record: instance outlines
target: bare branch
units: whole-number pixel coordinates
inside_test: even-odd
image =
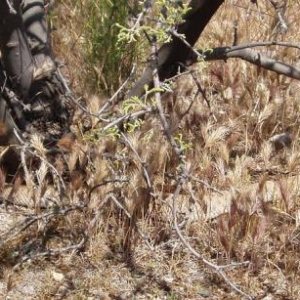
[[[124,115],[112,121],[108,124],[101,130],[105,131],[108,130],[108,129],[113,127],[124,123],[125,122],[130,120],[139,118],[147,114],[155,111],[154,108],[151,107],[146,109]]]
[[[6,2],[9,8],[9,13],[13,14],[17,14],[17,12],[13,6],[13,3],[12,5],[11,0],[6,0]]]
[[[252,49],[231,50],[229,51],[230,47],[222,47],[218,48],[203,52],[204,59],[205,61],[218,60],[226,60],[230,58],[239,58],[251,63],[255,65],[266,69],[286,76],[291,78],[300,80],[300,69],[274,59],[260,53]]]
[[[278,23],[276,26],[276,27],[279,26],[282,32],[286,32],[288,30],[288,26],[287,23],[284,18],[284,14],[286,6],[286,1],[281,1],[281,2],[277,0],[269,0],[269,1],[272,5],[276,11],[278,22]]]
[[[135,71],[136,67],[136,65],[133,65],[132,69],[129,76],[128,77],[118,89],[109,100],[106,101],[106,102],[99,111],[97,115],[96,116],[98,117],[113,103],[115,99],[125,87],[129,81],[132,77]]]
[[[233,46],[228,48],[227,51],[227,53],[234,51],[239,50],[250,48],[258,47],[275,46],[286,47],[290,48],[294,48],[300,50],[300,44],[298,43],[283,42],[275,41],[261,41],[263,42],[258,42],[242,44]]]
[[[73,253],[78,251],[82,249],[84,246],[87,240],[85,236],[84,238],[80,239],[82,240],[77,244],[76,244],[60,248],[52,249],[51,248],[46,250],[47,251],[37,253],[35,254],[29,254],[21,258],[21,261],[14,266],[13,270],[16,270],[26,262],[26,261],[31,260],[31,261],[39,258],[52,256],[59,255],[60,255],[67,252],[73,251]]]
[[[129,139],[127,137],[124,133],[121,133],[121,135],[127,144],[136,156],[138,160],[142,167],[144,179],[145,179],[148,188],[153,194],[153,187],[148,170],[147,169],[146,164],[142,159],[139,154],[133,146]]]
[[[121,204],[113,194],[110,194],[110,197],[109,197],[115,204],[118,207],[122,210],[123,210],[127,217],[131,220],[133,220],[133,218],[126,208]],[[145,242],[149,249],[153,251],[154,250],[152,245],[150,244],[149,239],[139,228],[136,223],[137,222],[134,222],[134,226],[135,226],[137,231],[142,238]]]
[[[243,291],[235,284],[231,281],[223,270],[225,266],[219,266],[206,259],[193,248],[183,235],[178,225],[177,220],[177,206],[176,202],[182,188],[182,186],[185,180],[183,178],[178,182],[176,190],[173,195],[173,217],[174,227],[178,236],[179,237],[181,241],[192,254],[199,259],[207,266],[222,277],[223,279],[234,291],[248,299],[254,299],[249,295]],[[247,264],[249,262],[243,262],[242,264],[228,265],[226,265],[226,268],[230,267],[234,267]]]
[[[230,58],[239,58],[249,62],[253,64],[266,69],[286,76],[295,79],[300,79],[300,69],[274,59],[260,53],[250,48],[270,46],[277,46],[293,48],[300,50],[300,45],[295,43],[284,42],[270,41],[251,43],[239,45],[228,47],[219,47],[211,49],[205,51],[201,50],[196,50],[183,38],[175,31],[171,33],[182,41],[191,51],[191,57],[189,62],[189,66],[198,60],[206,61],[217,60],[226,60]]]
[[[92,193],[97,189],[108,184],[113,183],[128,183],[129,181],[130,180],[126,179],[117,178],[115,179],[102,180],[104,181],[96,185],[91,188],[88,194],[88,197],[89,201],[90,201]]]
[[[39,221],[48,218],[46,219],[52,218],[58,216],[64,216],[68,214],[70,212],[77,210],[81,210],[85,207],[83,205],[79,206],[75,205],[77,206],[72,206],[64,208],[57,209],[55,208],[50,211],[51,212],[46,212],[42,214],[35,214],[27,216],[25,219],[17,224],[7,232],[4,234],[0,236],[0,249],[4,245],[10,240],[14,239],[16,237],[22,232],[28,228],[35,223]]]
[[[182,156],[182,152],[179,148],[170,131],[169,125],[165,117],[162,105],[160,88],[161,86],[158,73],[158,68],[154,68],[153,70],[153,74],[154,89],[155,87],[156,91],[154,94],[154,96],[158,110],[160,119],[163,129],[164,133],[175,152],[180,158]],[[152,53],[155,57],[154,62],[156,62],[156,65],[158,65],[158,61],[156,45],[154,43],[152,46]]]
[[[246,293],[241,290],[238,286],[231,281],[223,270],[224,266],[221,267],[217,265],[206,259],[195,250],[186,240],[181,232],[177,222],[177,209],[176,202],[181,190],[183,185],[189,178],[186,166],[185,156],[182,150],[180,149],[170,131],[169,125],[165,117],[161,101],[160,82],[158,74],[158,67],[154,67],[152,77],[153,75],[153,81],[154,87],[156,91],[154,95],[159,114],[160,119],[163,129],[164,133],[172,148],[177,155],[180,161],[179,169],[179,174],[177,180],[177,186],[172,198],[173,198],[172,210],[173,212],[173,222],[175,230],[178,236],[181,241],[193,255],[199,259],[201,259],[203,263],[223,278],[223,279],[234,291],[248,299],[252,299],[252,297]],[[156,66],[158,66],[159,61],[158,61],[156,45],[154,42],[152,45],[152,55],[155,57],[154,62],[156,62]]]

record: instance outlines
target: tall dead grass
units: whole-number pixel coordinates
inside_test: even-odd
[[[299,211],[299,96],[300,90],[298,82],[257,68],[237,59],[224,62],[200,63],[193,69],[205,92],[207,100],[199,93],[191,74],[185,75],[174,82],[174,91],[163,95],[164,109],[173,134],[186,147],[185,158],[190,178],[177,198],[178,224],[190,244],[205,257],[220,265],[248,261],[250,264],[229,270],[230,279],[258,299],[296,299],[300,298],[299,273]],[[22,248],[31,249],[30,239],[36,241],[35,250],[42,246],[38,244],[41,239],[44,246],[52,248],[77,243],[83,235],[88,235],[88,242],[78,256],[69,251],[55,256],[57,260],[34,259],[35,267],[44,268],[44,285],[35,293],[45,300],[55,296],[67,299],[240,299],[223,281],[194,257],[178,238],[173,225],[172,200],[176,187],[176,175],[178,171],[178,158],[164,136],[159,120],[154,116],[149,116],[132,132],[124,132],[130,143],[115,134],[101,135],[101,123],[94,122],[89,132],[79,130],[75,141],[53,164],[68,178],[65,205],[84,205],[83,209],[55,219],[43,226],[39,223],[30,231],[7,244],[1,253],[10,293],[20,286],[19,277],[26,281],[26,275],[33,267],[31,263],[15,275],[11,269],[21,255],[13,255]],[[238,42],[269,40],[297,41],[298,30],[296,24],[299,20],[296,3],[289,1],[286,16],[290,25],[287,33],[283,34],[274,32],[274,10],[260,1],[257,7],[246,1],[226,1],[206,30],[198,46],[207,47],[232,44],[235,20],[237,24]],[[86,54],[81,44],[81,27],[76,27],[85,19],[80,15],[83,3],[64,2],[60,4],[53,22],[60,24],[54,39],[58,55],[68,61],[69,75],[76,90],[86,93],[81,77],[87,77],[84,58]],[[298,64],[296,50],[273,48],[263,50],[290,63]],[[104,97],[89,96],[91,110],[96,112]],[[113,114],[123,114],[122,104],[113,107]],[[151,182],[150,190],[144,176],[145,167]],[[284,136],[290,142],[281,142],[278,135]]]

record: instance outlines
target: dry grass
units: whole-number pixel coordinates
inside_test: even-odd
[[[197,260],[180,241],[173,227],[172,202],[178,171],[178,158],[162,133],[159,120],[155,115],[144,118],[142,125],[131,133],[126,133],[131,146],[119,137],[100,134],[101,123],[93,119],[90,131],[83,133],[76,127],[82,128],[80,117],[74,126],[77,130],[76,143],[67,139],[60,142],[65,152],[51,162],[66,181],[66,192],[63,197],[56,193],[60,184],[57,174],[42,177],[46,167],[42,162],[39,167],[40,183],[27,177],[27,188],[31,194],[25,198],[26,185],[21,183],[3,187],[15,205],[23,195],[22,201],[35,209],[7,206],[5,221],[11,229],[16,222],[22,222],[29,213],[44,214],[44,206],[51,205],[58,210],[58,215],[42,218],[0,247],[1,272],[0,293],[16,299],[53,299],[241,299],[213,271],[206,268],[201,261]],[[300,299],[299,273],[300,249],[299,227],[300,221],[299,182],[300,154],[299,131],[299,105],[300,87],[298,82],[257,68],[237,59],[226,62],[202,63],[193,67],[209,101],[209,107],[201,95],[197,95],[189,112],[185,114],[198,89],[191,75],[182,76],[174,84],[174,92],[164,95],[163,103],[174,136],[186,146],[186,163],[191,180],[185,183],[177,200],[178,222],[187,240],[202,255],[220,265],[236,262],[250,261],[249,265],[228,270],[229,277],[245,291],[259,299]],[[274,39],[274,11],[259,0],[259,9],[245,1],[228,1],[214,18],[200,42],[204,48],[232,44],[234,20],[238,20],[238,43]],[[85,74],[83,49],[79,37],[82,20],[79,16],[80,6],[73,8],[70,1],[59,5],[59,13],[54,22],[58,24],[54,39],[58,56],[66,60],[69,75],[76,90],[86,95],[86,89],[81,83]],[[290,2],[286,13],[290,26],[288,33],[276,35],[278,40],[297,41],[298,27],[291,25],[299,23],[298,4]],[[275,48],[264,50],[297,65],[297,54],[295,50]],[[78,243],[86,234],[88,238],[85,248],[37,257],[47,249],[61,249]],[[86,96],[91,110],[96,112],[104,102],[104,97]],[[153,187],[150,193],[143,175],[145,165]],[[121,114],[124,109],[121,104],[113,108],[114,114]],[[282,142],[275,135],[284,133],[288,142]],[[68,207],[74,208],[64,215],[59,211]],[[113,195],[126,210],[122,209],[109,195]],[[25,263],[21,260],[27,255],[33,255]],[[46,191],[52,195],[51,202],[45,195]],[[28,281],[32,282],[33,289],[28,288]],[[141,238],[141,232],[148,238]]]

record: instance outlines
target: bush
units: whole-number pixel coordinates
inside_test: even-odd
[[[87,0],[82,3],[82,17],[85,19],[83,28],[85,40],[84,46],[86,51],[86,59],[89,72],[88,80],[92,87],[110,93],[115,90],[130,72],[132,64],[136,56],[136,48],[131,46],[117,44],[119,28],[116,24],[126,26],[134,10],[135,5],[131,5],[130,1],[124,0],[103,0],[99,1],[91,0]]]

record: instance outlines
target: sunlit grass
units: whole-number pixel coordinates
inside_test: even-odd
[[[184,235],[197,251],[222,266],[232,262],[250,261],[250,266],[227,270],[231,279],[248,292],[261,298],[296,299],[300,298],[299,273],[300,176],[299,109],[300,87],[297,81],[265,71],[239,60],[228,60],[194,65],[195,74],[205,91],[207,99],[197,92],[197,86],[191,75],[182,76],[173,83],[174,91],[163,96],[164,109],[175,138],[184,148],[188,171],[193,180],[182,186],[182,191],[178,197],[178,219]],[[63,220],[51,239],[57,244],[61,233],[63,242],[77,238],[76,234],[96,215],[97,218],[89,232],[89,242],[82,254],[63,257],[57,264],[75,284],[67,299],[83,299],[90,297],[137,299],[202,299],[205,295],[209,299],[241,299],[188,251],[180,242],[174,230],[171,205],[178,172],[178,160],[163,133],[157,115],[148,115],[132,131],[122,127],[136,153],[125,143],[120,134],[94,135],[89,139],[79,133],[69,156],[62,157],[68,166],[73,181],[68,186],[67,192],[71,201],[87,203],[86,211]],[[101,93],[112,93],[128,75],[133,61],[143,64],[143,57],[136,58],[136,48],[119,47],[115,23],[126,24],[132,4],[125,1],[62,0],[52,22],[62,25],[54,32],[55,46],[59,57],[67,61],[73,88],[88,97],[87,106],[93,112],[97,112],[103,100]],[[274,13],[269,5],[258,2],[259,8],[248,0],[226,2],[207,28],[199,44],[203,48],[232,44],[234,21],[238,20],[238,42],[268,40],[273,33]],[[109,201],[104,201],[109,193],[115,193],[118,198],[137,219],[138,227],[149,237],[154,249],[150,249],[137,232],[130,232],[131,224],[122,210]],[[259,50],[297,64],[297,52],[276,48]],[[144,104],[132,99],[115,105],[112,115],[125,113]],[[299,35],[297,26],[291,26],[286,35],[277,35],[279,40],[296,41]],[[147,168],[154,190],[146,209],[149,194],[143,176],[143,166]],[[289,7],[286,14],[291,24],[300,20],[297,10]],[[275,137],[282,134],[290,137],[290,145],[275,145]],[[95,118],[90,134],[99,132],[104,123]],[[106,179],[127,178],[128,182],[102,184]],[[49,290],[53,289],[53,279],[47,282]],[[49,274],[54,266],[45,262]],[[189,113],[182,117],[193,100]],[[66,228],[70,231],[69,235],[62,235]],[[133,238],[126,244],[128,234]],[[126,250],[131,256],[124,258]],[[90,95],[98,91],[100,96]],[[91,196],[87,196],[94,186]]]

